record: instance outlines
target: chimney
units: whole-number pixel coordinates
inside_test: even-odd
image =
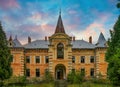
[[[89,43],[93,44],[92,43],[92,36],[90,36],[89,39]]]
[[[75,41],[75,35],[73,38],[73,41]]]
[[[28,43],[31,43],[31,37],[28,36]]]
[[[47,36],[45,36],[45,41],[47,41]]]
[[[72,40],[72,37],[69,38]]]

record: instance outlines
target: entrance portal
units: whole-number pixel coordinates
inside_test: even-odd
[[[60,64],[56,65],[55,71],[55,75],[56,79],[61,80],[61,79],[65,79],[66,77],[66,71],[64,70],[66,70],[64,65]]]

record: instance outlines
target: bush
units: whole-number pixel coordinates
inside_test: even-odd
[[[38,78],[35,77],[27,79],[27,83],[30,84],[28,83],[33,84],[42,83],[42,81],[43,83],[42,78]]]
[[[106,78],[105,80],[104,76],[100,73],[97,75],[97,79],[96,77],[92,78],[91,77],[91,81],[94,83],[101,84],[110,84],[110,80]]]
[[[0,80],[0,87],[2,87],[4,85],[2,80]]]
[[[9,78],[11,79],[4,80],[4,84],[5,86],[12,85],[20,85],[21,86],[26,85],[26,77],[24,76],[17,76],[19,77],[14,76],[14,77]]]
[[[84,81],[85,73],[86,72],[70,72],[67,77],[68,82],[72,84],[79,84],[83,82]]]
[[[49,70],[46,70],[44,77],[44,81],[48,83],[51,82],[53,82],[53,77],[51,73],[50,74]]]

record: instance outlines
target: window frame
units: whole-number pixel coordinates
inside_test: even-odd
[[[85,63],[85,56],[81,56],[80,59],[80,63]]]
[[[45,56],[45,64],[48,64],[49,62],[49,56]]]
[[[63,43],[59,43],[57,44],[57,59],[64,59],[64,44]],[[61,56],[60,54],[59,56],[60,53],[58,53],[59,52],[61,52]]]
[[[95,57],[94,56],[90,56],[90,63],[94,63],[95,61]]]
[[[85,74],[85,68],[81,68],[80,72],[84,72]]]
[[[30,77],[30,69],[28,67],[26,70],[26,77]]]
[[[75,63],[75,56],[72,56],[72,63]]]
[[[91,68],[90,71],[90,76],[93,77],[94,77],[95,72],[94,68]]]
[[[36,72],[34,73],[36,73],[36,77],[40,77],[40,69],[38,68],[36,68]]]
[[[35,63],[37,64],[41,62],[40,60],[40,56],[35,56]],[[38,59],[39,61],[40,62],[37,61]]]
[[[73,68],[72,71],[72,73],[75,73],[75,68]]]
[[[28,63],[32,62],[30,60],[30,56],[26,56],[26,63]],[[29,58],[29,62],[28,61]]]

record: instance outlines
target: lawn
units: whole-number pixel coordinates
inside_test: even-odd
[[[79,85],[77,84],[70,84],[66,87],[112,87],[112,85],[107,85],[109,84],[105,85],[107,84],[95,84],[93,83],[85,82]],[[28,87],[54,87],[54,84],[51,83],[47,84],[49,83],[44,84],[46,83],[42,84],[32,84],[25,86]]]

